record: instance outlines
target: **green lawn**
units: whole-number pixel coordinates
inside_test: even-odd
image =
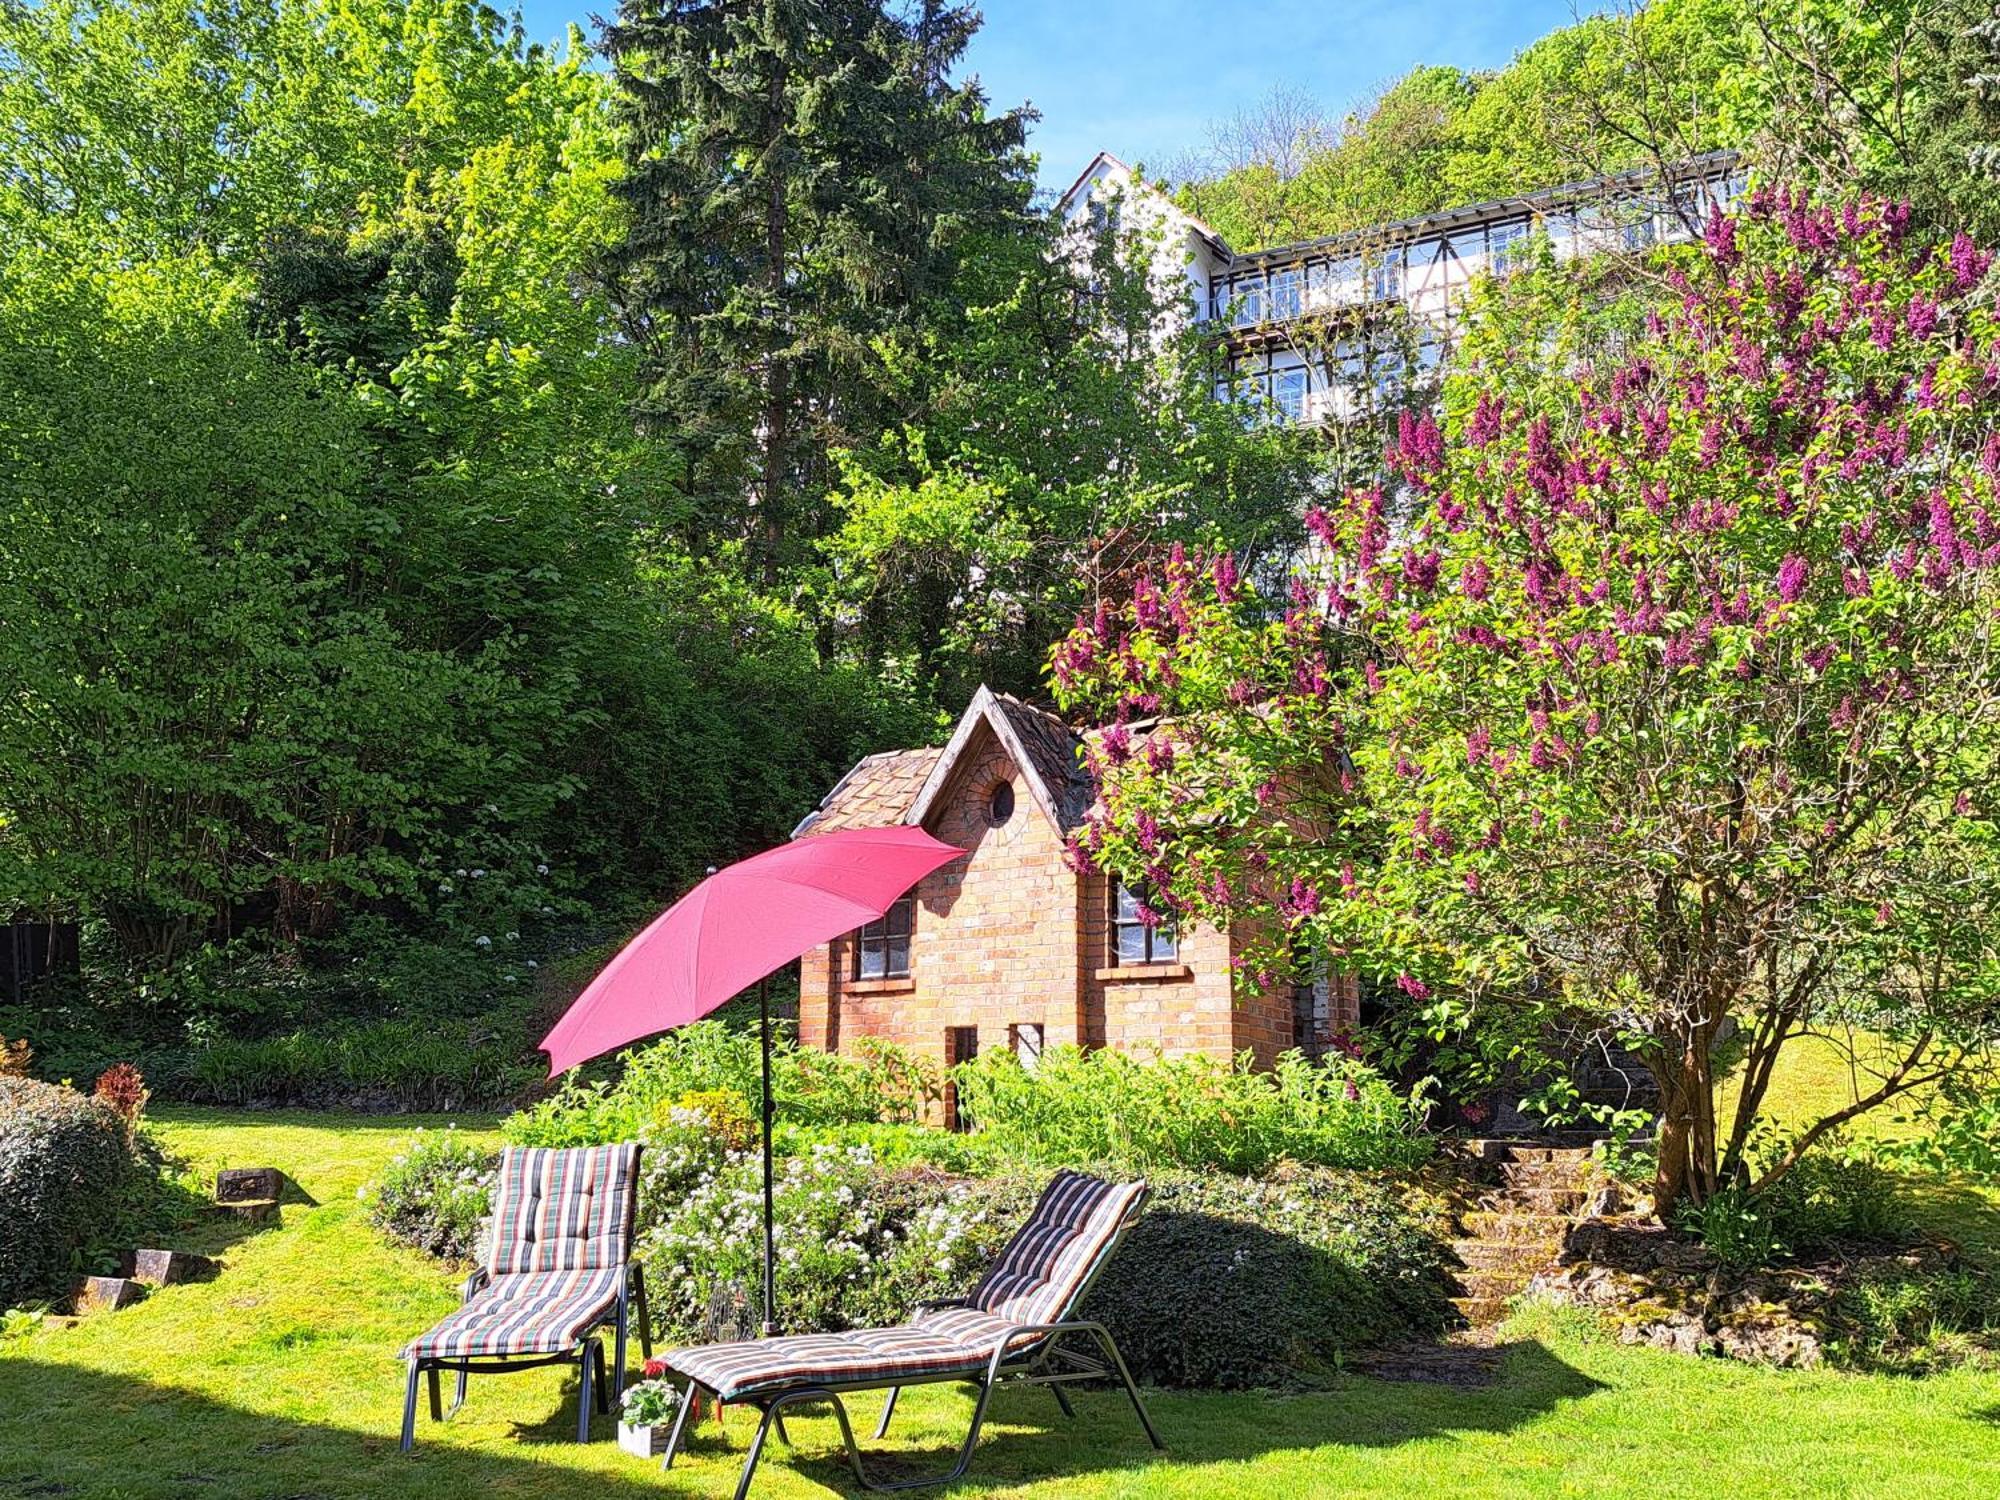
[[[422,1423],[416,1457],[396,1451],[402,1380],[397,1344],[453,1305],[455,1279],[420,1256],[388,1247],[364,1223],[355,1192],[413,1123],[313,1115],[160,1110],[175,1146],[207,1164],[281,1166],[318,1202],[286,1206],[283,1224],[221,1244],[226,1269],[216,1281],[159,1291],[143,1305],[78,1327],[0,1343],[0,1495],[86,1497],[374,1497],[730,1495],[749,1424],[739,1411],[722,1437],[712,1425],[672,1475],[621,1454],[609,1437],[577,1447],[563,1379],[553,1370],[475,1384],[470,1407],[446,1427]],[[2000,1493],[2000,1379],[1966,1373],[1928,1379],[1780,1374],[1617,1347],[1542,1317],[1512,1324],[1502,1379],[1471,1392],[1354,1377],[1323,1393],[1293,1397],[1152,1395],[1171,1453],[1154,1456],[1113,1394],[1084,1394],[1073,1426],[1041,1391],[1004,1392],[965,1493],[1042,1497],[1175,1496],[1740,1496],[1990,1497]],[[756,1493],[775,1497],[853,1493],[828,1419],[795,1422],[796,1454],[775,1448]],[[893,1458],[938,1464],[968,1408],[956,1391],[915,1391],[888,1447]]]

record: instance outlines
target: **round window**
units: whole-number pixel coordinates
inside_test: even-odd
[[[1015,794],[1011,782],[1003,780],[996,784],[989,795],[988,812],[990,824],[997,827],[1005,823],[1012,815],[1015,805]]]

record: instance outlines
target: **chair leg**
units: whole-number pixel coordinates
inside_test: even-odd
[[[781,1442],[788,1448],[793,1447],[782,1413],[782,1407],[773,1411],[774,1424],[776,1432]]]
[[[441,1396],[441,1377],[439,1367],[432,1363],[427,1368],[428,1397],[431,1420],[440,1423],[443,1419],[443,1412]]]
[[[878,1425],[873,1435],[875,1440],[880,1440],[886,1435],[900,1392],[900,1387],[891,1387],[887,1392]]]
[[[662,1463],[662,1471],[671,1469],[683,1434],[690,1417],[698,1403],[698,1388],[691,1379],[684,1391],[669,1437]]]
[[[1094,1334],[1107,1354],[1153,1447],[1163,1451],[1166,1446],[1158,1434],[1119,1350],[1107,1329],[1100,1325],[1094,1325]]]
[[[735,1493],[734,1500],[746,1500],[767,1436],[778,1415],[778,1407],[774,1406],[766,1409],[751,1442]]]
[[[595,1346],[594,1340],[585,1344],[578,1356],[580,1383],[578,1401],[578,1430],[577,1439],[579,1443],[588,1443],[592,1401],[592,1366],[591,1351]]]
[[[462,1368],[456,1374],[454,1399],[447,1416],[455,1416],[465,1403],[467,1397],[469,1381],[469,1372]]]
[[[612,1377],[614,1394],[622,1398],[627,1370],[629,1318],[629,1288],[621,1290],[617,1306],[615,1329],[615,1348]]]
[[[420,1362],[413,1357],[409,1362],[400,1446],[402,1451],[408,1453],[413,1447],[414,1441],[420,1370]]]
[[[1055,1399],[1064,1416],[1073,1419],[1075,1415],[1074,1407],[1063,1388],[1060,1384],[1051,1384],[1048,1388]]]
[[[631,1268],[632,1288],[636,1302],[638,1318],[638,1328],[642,1357],[649,1360],[652,1356],[652,1335],[643,1268],[636,1265]]]
[[[603,1348],[601,1343],[593,1341],[591,1348],[591,1357],[595,1372],[596,1410],[601,1415],[609,1415],[611,1410],[610,1397],[610,1383],[607,1378]]]

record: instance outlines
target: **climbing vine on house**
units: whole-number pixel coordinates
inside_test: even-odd
[[[1663,1213],[1731,1185],[1762,1192],[1848,1117],[1983,1067],[1997,1028],[1993,759],[2000,695],[1994,636],[2000,560],[2000,344],[1985,251],[1966,238],[1918,242],[1903,206],[1762,192],[1638,274],[1572,266],[1521,278],[1475,315],[1438,419],[1407,419],[1387,458],[1391,480],[1308,518],[1321,549],[1309,570],[1273,583],[1239,578],[1233,557],[1180,554],[1056,648],[1053,676],[1066,703],[1120,721],[1093,747],[1106,795],[1072,857],[1149,881],[1161,919],[1218,921],[1264,936],[1246,981],[1319,954],[1377,975],[1439,1035],[1540,1006],[1591,1016],[1641,1052],[1663,1092],[1656,1193]],[[1887,1036],[1891,1050],[1848,1107],[1774,1146],[1757,1124],[1774,1063],[1787,1042],[1852,1025]],[[1744,1083],[1733,1115],[1717,1118],[1717,1071],[1739,1059]]]

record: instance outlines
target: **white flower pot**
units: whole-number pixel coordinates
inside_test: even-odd
[[[622,1450],[635,1456],[646,1459],[659,1458],[665,1453],[672,1423],[634,1427],[620,1420],[618,1427],[618,1441]]]

